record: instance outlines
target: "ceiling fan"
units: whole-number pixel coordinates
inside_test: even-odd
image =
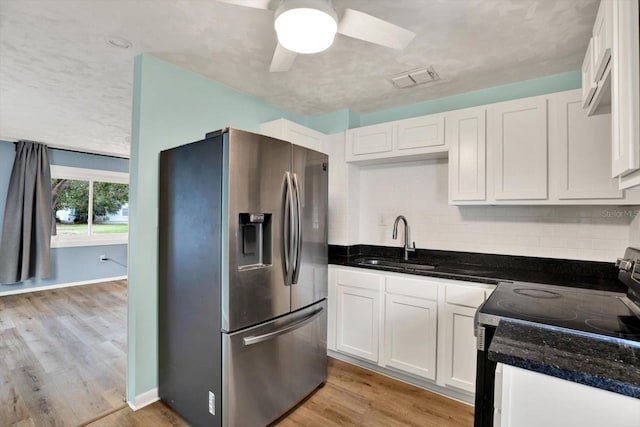
[[[368,14],[355,10],[346,8],[340,21],[330,0],[217,0],[220,2],[260,9],[271,10],[275,8],[274,25],[278,40],[269,71],[274,72],[282,72],[290,69],[298,53],[308,54],[321,52],[331,46],[337,33],[383,46],[400,50],[405,48],[415,36],[413,32]]]

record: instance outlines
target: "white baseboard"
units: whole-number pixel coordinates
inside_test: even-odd
[[[327,350],[328,356],[377,373],[408,384],[436,393],[468,405],[474,406],[474,393],[459,390],[440,386],[429,380],[418,379],[406,374],[379,366],[347,355],[333,350]]]
[[[93,284],[112,281],[122,280],[127,279],[128,276],[124,275],[125,276],[120,276],[96,279],[83,281],[73,282],[58,284],[20,288],[13,290],[0,291],[0,297],[25,293],[48,290],[70,287],[77,286]]]
[[[127,402],[133,411],[136,411],[155,402],[159,400],[158,387],[150,390],[135,397],[135,402]]]

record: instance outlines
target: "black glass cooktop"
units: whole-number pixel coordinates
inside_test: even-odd
[[[480,324],[497,326],[500,318],[512,318],[592,333],[636,341],[640,341],[640,319],[631,308],[633,304],[622,294],[585,289],[518,282],[511,283],[501,282],[485,303],[478,310],[477,319]]]

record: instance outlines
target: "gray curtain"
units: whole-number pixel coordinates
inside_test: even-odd
[[[51,209],[51,186],[50,169],[46,145],[28,141],[17,141],[16,146],[16,154],[8,189],[0,246],[0,283],[11,283],[20,282],[33,277],[45,278],[50,276],[50,267]]]

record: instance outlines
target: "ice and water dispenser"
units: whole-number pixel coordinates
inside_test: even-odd
[[[239,216],[241,237],[239,241],[241,247],[239,247],[238,266],[240,270],[264,267],[271,265],[271,261],[272,233],[271,234],[272,216],[270,213],[241,213]]]

